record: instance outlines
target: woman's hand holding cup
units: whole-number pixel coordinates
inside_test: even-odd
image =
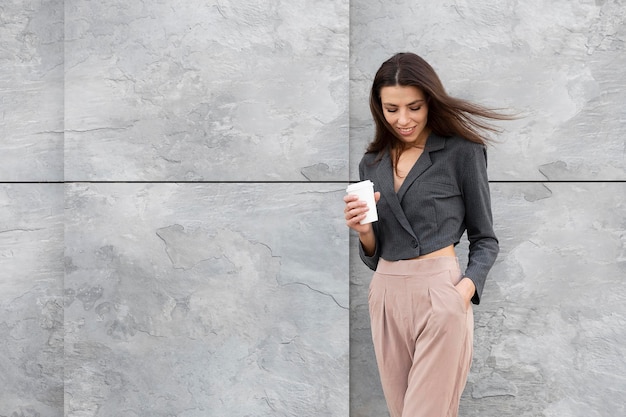
[[[370,210],[366,201],[360,200],[358,195],[354,194],[348,194],[344,196],[344,202],[346,203],[344,211],[346,221],[346,225],[360,234],[369,233],[372,229],[372,223],[361,224],[360,222],[364,220]],[[380,198],[380,192],[374,192],[374,200],[377,204]]]

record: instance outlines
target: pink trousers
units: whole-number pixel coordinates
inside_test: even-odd
[[[473,339],[473,314],[471,306],[466,311],[463,299],[454,286],[462,278],[457,257],[438,257],[417,260],[387,261],[381,259],[371,281],[369,292],[369,306],[372,334],[378,368],[384,394],[391,417],[457,417],[460,398],[466,383],[471,363]]]

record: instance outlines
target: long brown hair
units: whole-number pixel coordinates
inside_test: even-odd
[[[367,152],[376,152],[380,155],[387,147],[396,150],[396,160],[402,151],[402,145],[385,119],[383,112],[380,94],[382,88],[389,86],[413,86],[419,88],[424,94],[429,107],[427,126],[437,135],[448,137],[455,135],[473,142],[485,144],[490,140],[485,132],[500,132],[498,128],[491,124],[486,120],[510,120],[514,117],[496,111],[467,101],[449,96],[434,69],[421,57],[412,53],[398,53],[382,64],[375,76],[370,94],[370,108],[376,127],[375,139],[368,145]]]

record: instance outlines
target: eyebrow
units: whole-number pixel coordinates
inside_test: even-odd
[[[411,106],[416,105],[416,104],[425,102],[426,101],[422,99],[418,99],[408,104],[407,106]],[[398,105],[391,103],[383,103],[383,105],[387,106],[398,107]]]

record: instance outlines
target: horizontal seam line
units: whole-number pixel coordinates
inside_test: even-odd
[[[0,184],[344,184],[358,182],[349,180],[343,181],[238,181],[234,180],[230,181],[140,181],[81,181],[78,180],[74,181],[0,181]],[[626,183],[626,180],[490,180],[489,183],[494,184],[538,183],[544,184],[557,183]]]

